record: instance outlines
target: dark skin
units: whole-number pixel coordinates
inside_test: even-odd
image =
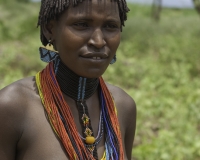
[[[95,78],[101,76],[107,68],[115,53],[120,42],[120,28],[121,26],[116,2],[104,1],[98,1],[94,0],[83,2],[74,8],[70,7],[59,19],[58,21],[51,21],[48,25],[43,27],[43,31],[47,39],[52,39],[54,46],[58,51],[62,61],[66,65],[77,74],[89,78]],[[0,159],[7,160],[68,160],[67,155],[61,143],[53,131],[50,125],[39,96],[34,77],[30,77],[18,81],[6,87],[0,91]],[[121,89],[108,83],[107,86],[113,97],[117,108],[123,147],[125,155],[125,159],[131,160],[131,154],[133,141],[135,132],[136,118],[136,107],[132,98]],[[97,91],[91,97],[86,100],[95,137],[97,135],[100,111],[99,99]],[[69,97],[63,94],[65,100],[69,105],[75,121],[79,133],[82,133],[75,101]],[[97,148],[99,159],[103,156],[104,150],[105,138],[103,137]],[[84,5],[91,5],[91,9],[89,13],[84,9]]]

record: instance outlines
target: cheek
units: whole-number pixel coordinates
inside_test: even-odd
[[[84,43],[84,39],[79,36],[78,36],[75,34],[74,34],[68,30],[66,29],[65,31],[61,32],[62,33],[57,36],[57,46],[58,46],[57,48],[61,55],[62,54],[63,54],[67,52],[75,52],[79,50],[80,50],[80,47],[81,49]]]
[[[111,39],[110,39],[109,43],[110,49],[113,51],[111,52],[116,52],[117,49],[120,43],[121,35],[122,34],[117,34],[116,36]]]

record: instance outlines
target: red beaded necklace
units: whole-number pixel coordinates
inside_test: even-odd
[[[85,160],[94,159],[93,155],[88,150],[85,146],[78,133],[72,114],[68,105],[65,101],[56,79],[53,66],[53,62],[50,62],[44,70],[36,75],[36,81],[42,102],[46,111],[53,129],[58,136],[62,142],[67,153],[70,159],[81,159]],[[111,124],[112,129],[117,138],[118,144],[117,142],[118,148],[119,160],[123,160],[124,156],[122,144],[121,135],[119,128],[119,125],[117,117],[113,100],[101,76],[99,79],[101,88],[105,99],[106,107],[109,117],[109,121]],[[63,124],[62,118],[64,119],[66,124]],[[60,113],[63,115],[61,119]]]

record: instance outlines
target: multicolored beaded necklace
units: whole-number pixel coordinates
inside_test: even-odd
[[[56,78],[59,85],[61,89],[61,91],[76,101],[77,106],[79,113],[79,117],[80,123],[82,127],[82,134],[85,135],[82,139],[85,140],[85,145],[88,150],[89,150],[96,160],[98,159],[97,151],[96,147],[98,143],[96,142],[100,142],[101,139],[103,134],[103,122],[101,125],[99,122],[99,136],[101,130],[101,136],[95,138],[94,136],[88,111],[88,108],[86,103],[86,99],[92,96],[97,89],[99,82],[98,78],[90,79],[81,77],[77,75],[73,72],[66,66],[61,62],[63,61],[59,61],[58,65],[58,69],[56,74]],[[78,89],[76,89],[77,87],[78,85]]]
[[[106,139],[105,143],[106,153],[106,160],[123,160],[124,156],[122,144],[121,135],[115,107],[112,97],[103,80],[102,77],[95,79],[89,79],[78,76],[70,70],[58,59],[49,63],[45,69],[40,72],[36,75],[36,82],[43,105],[47,113],[49,120],[54,131],[60,139],[70,159],[79,160],[93,160],[98,159],[96,147],[101,140],[104,133]],[[99,117],[99,129],[98,134],[95,139],[93,132],[86,103],[86,99],[90,97],[97,89],[99,92],[99,96],[101,104],[101,113]],[[78,132],[72,114],[68,105],[63,97],[62,92],[72,98],[76,101],[80,119],[80,123],[82,124],[83,137]],[[78,84],[73,82],[78,81]],[[70,81],[70,76],[72,81]],[[70,85],[71,87],[67,86]]]

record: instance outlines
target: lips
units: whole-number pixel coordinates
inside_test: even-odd
[[[103,53],[87,53],[80,56],[83,58],[88,58],[96,60],[106,59],[108,56],[107,54]]]

